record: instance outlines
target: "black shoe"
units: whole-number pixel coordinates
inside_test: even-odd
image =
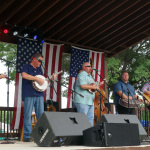
[[[26,138],[22,140],[24,141],[22,142],[31,142],[30,138]]]

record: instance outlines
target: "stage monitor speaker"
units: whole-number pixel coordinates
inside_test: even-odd
[[[134,124],[118,123],[102,123],[98,125],[85,130],[83,132],[84,145],[89,146],[98,146],[102,147],[119,146],[131,146],[140,145],[140,139],[138,129],[138,124]]]
[[[145,130],[139,120],[136,115],[132,115],[116,114],[104,114],[98,121],[96,124],[96,125],[100,125],[98,124],[106,122],[109,123],[133,123],[138,124],[139,129],[139,133],[141,142],[147,137],[147,134]]]
[[[47,147],[50,146],[52,147],[64,145],[83,145],[83,130],[84,130],[91,127],[91,124],[90,124],[88,119],[85,114],[81,113],[71,112],[44,112],[39,119],[33,129],[31,133],[31,136],[36,144],[39,146]]]

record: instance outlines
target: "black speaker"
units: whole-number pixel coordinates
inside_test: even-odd
[[[52,104],[51,100],[46,100],[48,101],[44,102],[44,111],[47,111],[48,107],[51,106],[51,102]],[[53,101],[53,109],[54,107],[56,111],[59,111],[59,103],[55,101]],[[50,110],[48,111],[54,111],[52,110],[48,109]]]
[[[104,114],[98,121],[96,124],[96,125],[100,125],[98,124],[106,122],[109,123],[130,123],[128,124],[133,123],[138,124],[139,129],[139,133],[141,142],[147,137],[147,134],[145,130],[139,120],[136,115],[132,115],[116,114]]]
[[[44,112],[39,119],[33,129],[31,133],[31,136],[36,144],[39,146],[43,146],[47,147],[50,146],[55,147],[53,146],[70,145],[83,145],[83,130],[84,130],[91,127],[91,126],[88,119],[85,114],[81,113],[69,112]]]
[[[129,146],[140,145],[140,139],[138,129],[138,124],[134,124],[118,123],[102,123],[98,125],[85,130],[83,132],[84,145],[89,146],[100,146],[100,147],[104,146],[108,147],[113,146]]]

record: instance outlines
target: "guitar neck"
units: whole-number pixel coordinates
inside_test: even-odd
[[[62,70],[56,73],[55,74],[59,75],[60,74],[64,71]],[[50,78],[50,79],[54,76],[52,75],[48,77]]]

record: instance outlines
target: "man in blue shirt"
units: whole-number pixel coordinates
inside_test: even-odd
[[[94,105],[93,101],[95,97],[95,93],[91,93],[87,90],[91,89],[95,89],[93,90],[99,89],[99,87],[92,83],[96,83],[95,82],[91,75],[91,67],[90,63],[86,62],[82,65],[82,69],[83,71],[78,74],[76,82],[75,90],[77,93],[75,93],[74,102],[74,103],[76,107],[78,112],[83,113],[85,113],[86,114],[89,121],[92,126],[93,126],[94,112]],[[83,97],[79,95],[80,94],[84,96]],[[78,92],[79,94],[77,94]]]
[[[42,85],[44,82],[44,80],[40,78],[36,77],[36,75],[43,75],[43,72],[40,66],[42,61],[43,61],[43,57],[41,54],[37,53],[36,54],[35,53],[31,59],[31,63],[29,64],[24,65],[23,69],[22,70],[22,99],[24,102],[24,119],[23,123],[24,129],[23,141],[26,142],[30,142],[31,124],[31,117],[33,109],[33,107],[35,107],[35,111],[37,119],[39,119],[39,118],[44,111],[44,92],[39,92],[34,89],[32,85],[32,81],[35,81],[39,83],[39,85]],[[54,75],[53,73],[53,79],[56,78],[57,75]]]
[[[130,83],[129,85],[128,79],[129,81],[129,76],[128,72],[123,72],[121,75],[121,81],[118,81],[114,86],[114,87],[115,103],[117,111],[120,114],[136,114],[135,108],[129,108],[129,111],[128,108],[124,107],[123,106],[119,104],[119,100],[122,99],[120,98],[128,100],[128,94],[129,96],[129,100],[138,99],[138,96],[137,96],[133,87],[133,85],[132,87]],[[129,92],[128,90],[129,88]]]

